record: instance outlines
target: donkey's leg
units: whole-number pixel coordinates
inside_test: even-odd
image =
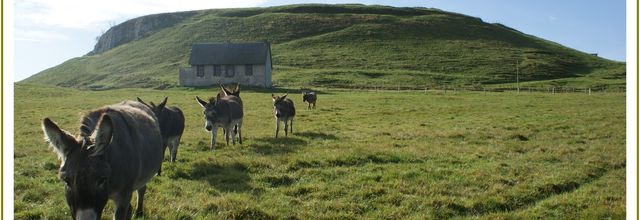
[[[279,130],[280,124],[280,120],[278,117],[276,120],[276,127],[275,136],[277,139]]]
[[[146,191],[146,185],[141,188],[137,190],[137,205],[135,215],[136,217],[140,217],[143,215],[143,211],[144,195]]]
[[[235,134],[238,134],[238,127],[237,122],[235,126],[234,124],[234,130]]]
[[[174,142],[173,144],[173,138],[172,138],[169,146],[170,152],[170,156],[169,160],[171,163],[175,162],[175,152],[174,154],[175,150],[174,150],[176,147]]]
[[[237,126],[238,137],[239,143],[240,144],[242,144],[242,140],[241,129],[242,125],[242,121],[241,119]]]
[[[235,145],[235,142],[236,138],[235,140],[237,129],[238,128],[234,125],[233,124],[230,128],[231,132],[229,132],[229,135],[232,141],[233,145]]]
[[[290,133],[294,134],[293,133],[293,116],[290,121]]]
[[[234,131],[234,126],[231,124],[224,126],[226,132],[225,137],[227,147],[229,144],[229,140],[230,138],[233,139]]]
[[[232,131],[232,129],[225,129],[226,133],[224,136],[225,136],[226,144],[227,147],[229,144],[229,135]]]
[[[130,201],[132,196],[132,192],[123,192],[123,193],[117,196],[114,200],[116,206],[115,208],[114,219],[130,219],[131,217],[131,208]]]
[[[163,146],[162,155],[162,161],[164,161],[164,157],[168,143],[168,139],[165,139],[163,136],[163,143],[162,141]],[[160,176],[161,176],[162,167],[162,163],[158,171],[157,175]]]
[[[164,162],[165,153],[168,146],[170,148],[169,144],[170,146],[170,144],[168,140],[169,139],[164,139],[163,137],[163,149],[162,154],[163,160]]]
[[[218,128],[216,127],[214,127],[211,132],[211,136],[210,149],[213,150],[215,145],[215,140],[217,133]]]
[[[162,161],[164,161],[164,156],[166,149],[166,145],[163,146],[162,157]],[[158,176],[161,176],[162,168],[162,162],[157,173]]]
[[[288,134],[288,127],[289,129],[288,125],[288,121],[286,118],[284,121],[284,125],[285,135],[287,138]]]
[[[171,141],[172,146],[171,151],[171,161],[172,163],[176,161],[177,159],[177,153],[179,144],[181,137],[181,135],[179,135],[174,137],[173,137]]]

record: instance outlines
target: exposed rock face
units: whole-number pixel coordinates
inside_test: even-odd
[[[86,55],[91,55],[100,53],[116,47],[123,44],[146,37],[161,29],[172,26],[198,13],[194,11],[189,12],[169,13],[149,15],[129,20],[120,24],[110,28],[107,32],[100,36],[93,50]]]

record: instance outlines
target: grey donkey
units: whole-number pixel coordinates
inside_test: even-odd
[[[156,106],[153,102],[150,102],[150,105],[146,103],[138,97],[136,97],[138,102],[143,104],[151,109],[157,118],[161,133],[163,142],[163,156],[168,146],[170,150],[170,162],[175,162],[177,158],[177,153],[180,142],[181,137],[183,133],[185,125],[185,119],[182,111],[178,107],[174,106],[166,107],[167,97],[161,103]],[[161,173],[161,168],[158,172],[159,176]]]
[[[203,100],[196,96],[196,100],[203,109],[203,112],[205,120],[205,130],[211,132],[211,138],[210,147],[214,150],[215,140],[217,133],[218,127],[222,127],[225,131],[226,144],[229,145],[229,139],[232,139],[233,144],[235,144],[235,132],[237,130],[240,144],[242,144],[241,131],[243,116],[243,110],[240,98],[235,96],[227,96],[221,97],[219,94],[217,98],[210,98],[208,102]],[[237,126],[237,129],[233,128]]]
[[[133,191],[137,191],[138,196],[136,212],[136,216],[143,216],[143,209],[144,195],[146,191],[146,185],[160,168],[163,159],[162,150],[162,140],[156,117],[148,107],[132,101],[128,101],[104,107],[89,112],[81,117],[80,136],[73,136],[48,118],[43,119],[42,126],[45,138],[62,163],[59,170],[59,177],[64,183],[66,201],[70,209],[70,214],[73,219],[100,219],[103,210],[109,198],[115,202],[115,208],[114,219],[130,219],[132,208],[130,204]]]
[[[295,116],[295,109],[293,101],[285,97],[289,94],[286,94],[281,97],[272,94],[272,98],[274,109],[274,113],[276,120],[276,127],[275,136],[277,139],[278,135],[280,126],[280,122],[283,121],[284,123],[285,136],[288,136],[288,131],[290,128],[290,132],[293,133],[293,120]]]
[[[313,104],[313,108],[314,110],[316,106],[317,96],[315,92],[303,92],[303,102],[307,102],[308,104],[308,109],[311,109],[311,105]]]

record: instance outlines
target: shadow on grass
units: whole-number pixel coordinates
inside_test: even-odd
[[[244,165],[240,163],[235,163],[224,165],[220,165],[213,162],[198,162],[193,165],[193,168],[189,174],[189,178],[195,180],[203,180],[207,182],[218,190],[228,192],[241,192],[254,191],[254,189],[249,183],[251,179],[248,172],[248,168]]]
[[[261,154],[267,155],[284,154],[290,153],[295,151],[307,145],[307,141],[302,139],[289,136],[290,137],[285,137],[273,138],[275,137],[268,138],[264,137],[255,139],[256,143],[251,145],[251,149],[255,152]]]
[[[338,138],[338,137],[332,134],[328,134],[319,132],[299,132],[301,133],[296,133],[297,136],[300,136],[313,139],[330,140],[337,140]]]
[[[331,112],[339,112],[345,110],[345,108],[335,107],[331,108],[319,108],[320,111]]]
[[[216,142],[213,149],[210,146],[210,142],[209,144],[208,139],[206,142],[202,140],[199,141],[193,145],[194,148],[199,151],[205,151],[203,152],[209,151],[213,151],[223,149],[230,146],[233,146],[233,144],[230,139],[229,146],[226,145],[226,142],[223,137],[221,142],[219,139],[216,139]],[[239,144],[237,141],[236,144]],[[188,146],[190,145],[186,145],[184,146]]]

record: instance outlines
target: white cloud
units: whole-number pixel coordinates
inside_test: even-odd
[[[15,32],[15,36],[14,40],[19,41],[42,42],[62,41],[66,41],[70,40],[70,37],[66,36],[66,35],[55,32],[50,31],[34,30],[18,30],[18,28]]]
[[[557,20],[558,19],[554,16],[550,15],[546,18],[551,22],[553,22]]]
[[[58,0],[18,0],[14,2],[15,41],[32,42],[57,42],[70,40],[69,36],[62,34],[74,29],[95,32],[102,32],[114,25],[129,19],[145,15],[158,13],[220,8],[253,7],[265,2],[267,0],[245,0],[223,1],[187,0],[173,1],[141,0]]]
[[[59,28],[73,28],[95,30],[106,29],[109,22],[118,22],[139,16],[158,13],[216,8],[252,7],[261,4],[267,0],[244,0],[222,1],[187,0],[173,1],[141,0],[111,0],[107,1],[85,0],[21,0],[15,2],[15,21],[17,27],[26,26],[43,26]]]

